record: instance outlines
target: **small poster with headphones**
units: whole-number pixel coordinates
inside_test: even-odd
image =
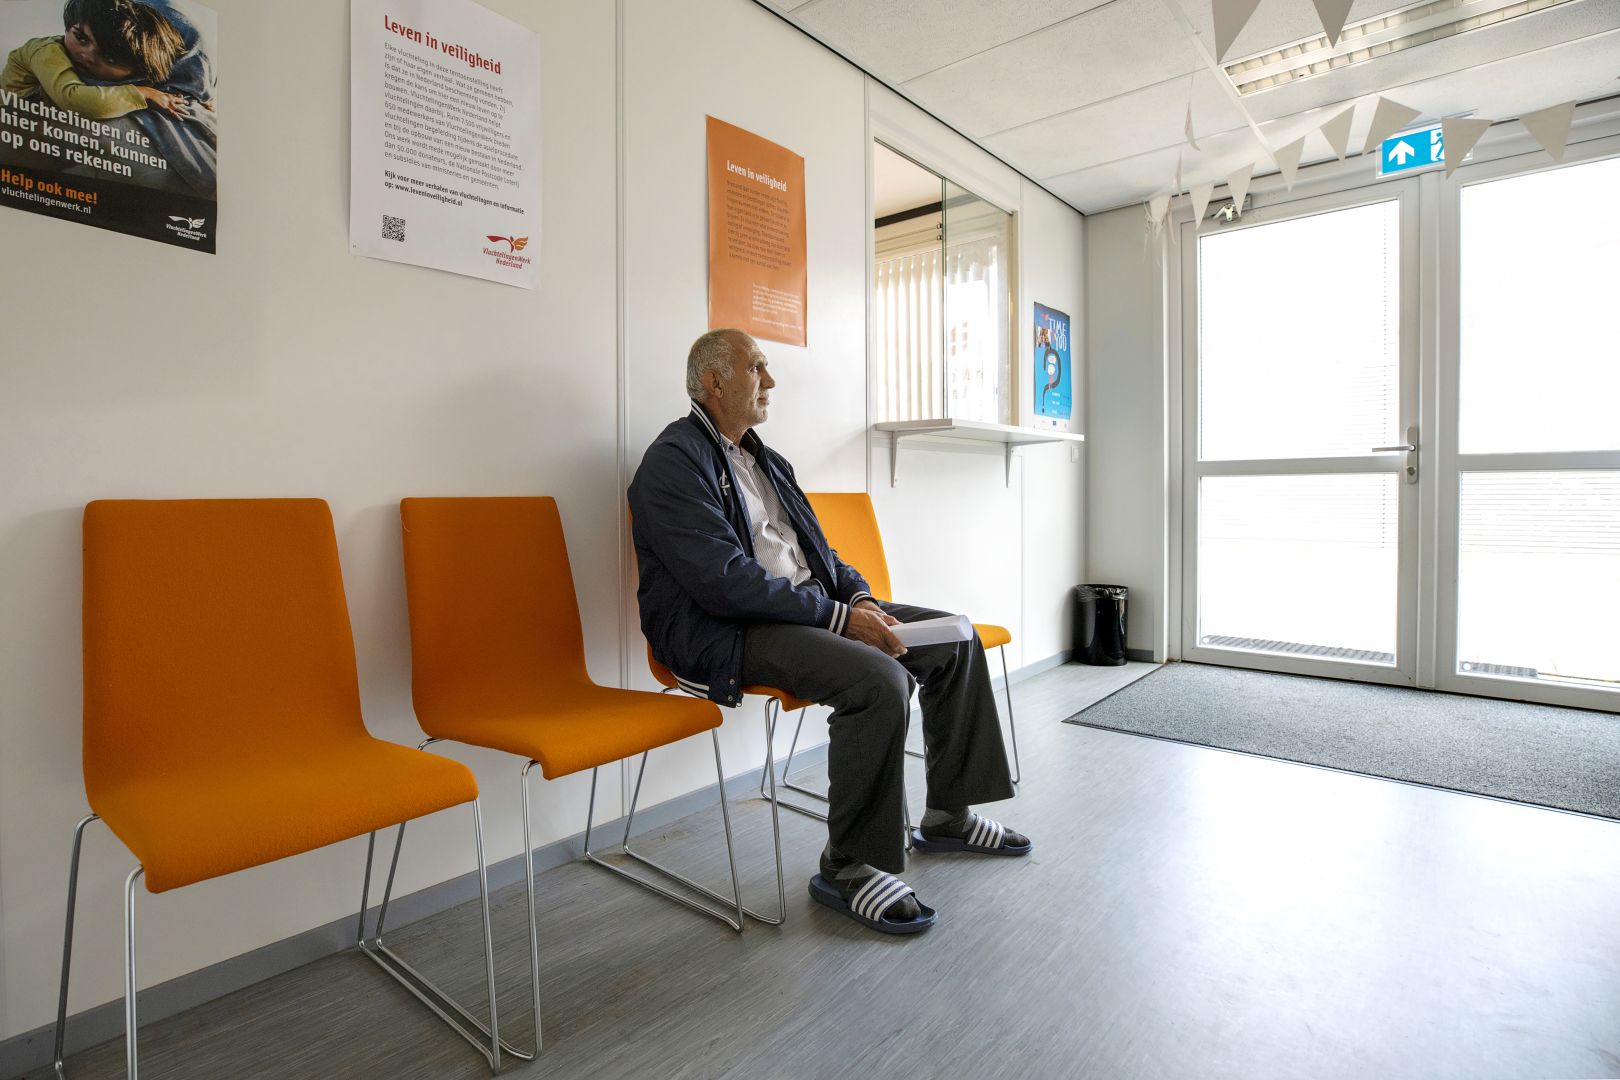
[[[1033,393],[1033,415],[1036,426],[1068,431],[1073,407],[1071,366],[1070,319],[1068,315],[1038,303],[1034,306]]]
[[[0,6],[0,205],[213,254],[217,227],[216,12],[191,0],[12,0]]]

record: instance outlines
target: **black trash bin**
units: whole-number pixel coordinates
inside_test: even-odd
[[[1125,663],[1127,603],[1128,589],[1122,586],[1101,584],[1083,584],[1074,588],[1074,637],[1075,659],[1085,664],[1103,666],[1119,666]]]

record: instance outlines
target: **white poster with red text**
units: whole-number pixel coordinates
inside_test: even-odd
[[[354,254],[434,268],[530,289],[538,286],[540,238],[540,54],[537,34],[469,0],[351,0],[351,250]]]

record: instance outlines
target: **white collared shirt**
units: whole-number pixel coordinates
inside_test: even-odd
[[[771,574],[786,578],[796,587],[812,577],[794,529],[781,506],[774,487],[763,473],[752,454],[721,436],[737,480],[749,519],[755,559]]]

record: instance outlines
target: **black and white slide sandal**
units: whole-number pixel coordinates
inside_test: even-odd
[[[914,848],[922,852],[937,853],[957,852],[1006,856],[1022,856],[1030,853],[1033,845],[1028,841],[1018,846],[1006,842],[1007,830],[1000,822],[973,813],[973,824],[965,837],[928,836],[919,828],[914,828],[911,835]]]
[[[809,886],[810,896],[819,903],[847,915],[862,925],[881,933],[896,935],[918,933],[934,925],[938,919],[937,911],[919,902],[920,914],[909,921],[884,918],[882,912],[905,896],[915,896],[914,891],[897,877],[878,871],[860,887],[849,900],[845,900],[836,887],[819,874],[812,877]]]

